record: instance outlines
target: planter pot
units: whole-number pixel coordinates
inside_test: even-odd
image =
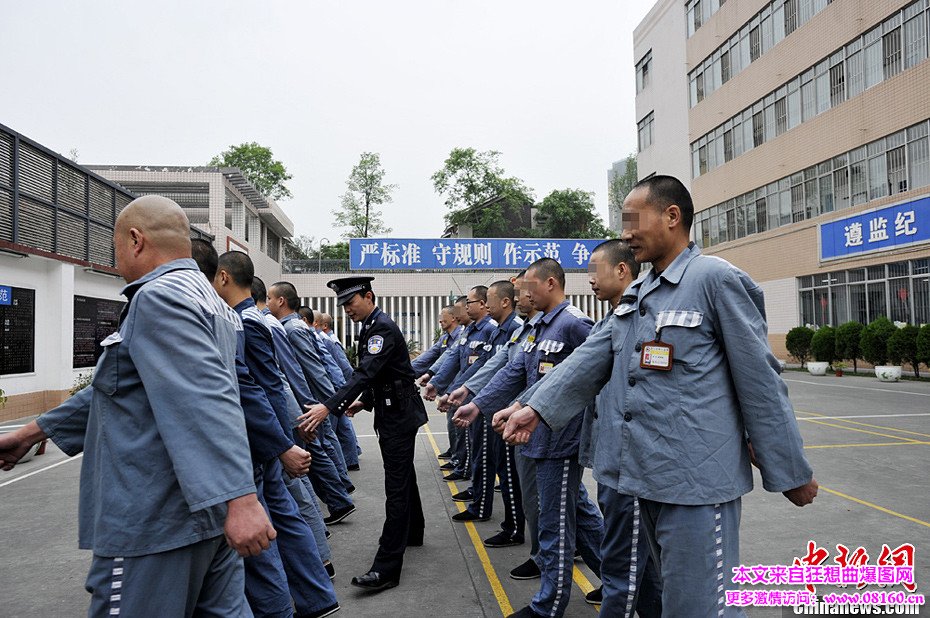
[[[843,377],[843,370],[841,369],[836,369],[835,372],[836,377]]]
[[[900,380],[902,372],[902,366],[875,366],[875,374],[878,379],[883,382],[896,382]]]
[[[825,375],[827,370],[829,366],[829,362],[824,362],[812,361],[807,363],[807,368],[810,374],[816,376],[821,376]]]

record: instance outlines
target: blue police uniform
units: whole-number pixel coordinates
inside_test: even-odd
[[[376,306],[364,321],[358,337],[359,364],[351,379],[324,404],[332,414],[341,415],[359,396],[366,409],[374,408],[374,427],[377,433],[385,471],[386,516],[377,552],[370,571],[379,574],[382,582],[399,580],[407,544],[422,545],[425,525],[414,465],[415,439],[419,427],[427,422],[426,412],[416,387],[405,340],[399,327]],[[339,280],[328,283],[337,293],[340,304],[352,298],[354,292],[343,292]],[[355,277],[346,282],[356,282]]]
[[[274,461],[275,466],[266,464],[262,484],[272,523],[278,533],[276,541],[287,577],[286,581],[298,615],[307,615],[337,604],[334,588],[325,569],[313,534],[308,524],[301,517],[297,504],[285,485],[280,464]],[[272,331],[250,297],[246,298],[234,308],[243,320],[245,339],[244,360],[252,376],[264,392],[280,424],[282,431],[289,433],[292,428],[288,398],[290,392],[277,367]],[[264,554],[246,559],[247,583],[246,591],[250,591],[250,565],[255,567],[252,581],[261,582],[258,589],[263,592],[269,571]],[[250,597],[255,615],[290,615],[290,598],[286,599],[286,607],[276,609],[263,594],[261,598]]]
[[[669,615],[740,615],[739,609],[725,607],[725,589],[732,588],[731,568],[738,566],[740,498],[753,484],[745,434],[753,441],[766,491],[780,492],[806,485],[812,477],[785,385],[768,344],[762,291],[745,273],[719,258],[702,256],[692,242],[662,273],[652,272],[626,290],[637,298],[618,307],[608,327],[589,339],[545,381],[527,403],[554,429],[574,420],[564,410],[593,398],[606,384],[610,390],[598,420],[599,439],[594,462],[595,479],[622,494],[638,497],[645,528],[663,583],[662,608]],[[673,346],[671,371],[641,368],[643,346],[657,337]]]
[[[458,342],[465,328],[460,325],[455,328],[451,334],[443,333],[448,335],[444,346],[440,345],[431,347],[427,354],[434,353],[434,358],[429,365],[425,360],[420,364],[420,357],[411,362],[415,373],[418,377],[426,373],[433,376],[445,360],[458,346]],[[448,453],[453,464],[457,467],[459,463],[455,455],[459,450],[459,441],[463,437],[464,430],[456,426],[452,421],[454,410],[450,409],[446,414],[447,420],[447,434],[449,441]]]
[[[252,615],[245,601],[242,561],[222,538],[228,500],[255,492],[244,420],[236,383],[235,352],[241,321],[219,298],[190,259],[179,259],[164,264],[122,289],[128,301],[121,314],[118,332],[107,338],[91,385],[36,420],[40,428],[69,456],[83,452],[79,509],[79,546],[94,553],[86,585],[92,596],[88,616],[110,616],[113,609],[126,615],[189,615],[195,611],[230,616]]]
[[[537,559],[542,575],[540,589],[530,605],[537,614],[563,616],[571,594],[571,573],[576,543],[586,563],[594,572],[601,573],[600,547],[603,540],[603,521],[597,507],[591,502],[581,481],[582,469],[578,462],[579,437],[584,409],[583,404],[573,408],[573,419],[557,430],[541,426],[522,450],[524,455],[536,460],[536,476],[539,499],[539,518],[538,522],[539,552]],[[563,301],[541,317],[535,328],[534,341],[525,342],[513,361],[509,362],[474,400],[475,405],[489,413],[502,409],[527,386],[532,386],[567,357],[574,349],[582,344],[589,333],[594,322],[567,301]]]

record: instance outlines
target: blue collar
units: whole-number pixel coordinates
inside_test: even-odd
[[[244,311],[250,307],[255,307],[256,305],[254,300],[250,296],[239,303],[233,308],[236,312],[240,314]]]
[[[569,305],[569,301],[565,299],[554,308],[541,317],[539,321],[547,325],[566,307]]]
[[[648,275],[632,283],[627,290],[627,294],[638,294],[639,290],[645,287],[653,288],[657,279],[662,279],[671,284],[675,285],[679,284],[685,271],[692,260],[701,254],[700,249],[696,246],[694,242],[690,242],[688,246],[683,250],[663,272],[656,276],[653,271]]]
[[[122,289],[121,294],[131,301],[135,293],[145,284],[169,272],[177,270],[192,270],[200,272],[196,262],[191,258],[181,258],[170,261],[159,266],[142,277],[128,284]]]

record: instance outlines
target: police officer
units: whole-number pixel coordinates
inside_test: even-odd
[[[379,543],[379,548],[369,572],[351,580],[353,585],[377,592],[398,585],[406,547],[422,545],[425,524],[417,484],[414,464],[415,438],[419,427],[427,422],[426,411],[416,386],[405,339],[396,324],[375,305],[375,295],[371,288],[372,277],[349,277],[331,281],[327,284],[337,295],[337,300],[352,321],[363,324],[358,337],[359,364],[350,381],[325,402],[309,407],[309,411],[301,417],[303,430],[313,431],[331,414],[352,416],[362,409],[375,409],[374,427],[378,434],[385,472],[386,517]]]

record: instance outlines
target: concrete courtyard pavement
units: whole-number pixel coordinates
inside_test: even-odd
[[[814,504],[799,510],[779,494],[766,493],[756,472],[756,489],[742,499],[741,554],[743,564],[787,564],[806,553],[808,540],[829,551],[828,565],[837,554],[836,544],[866,549],[874,565],[883,543],[894,549],[905,542],[915,545],[918,594],[930,590],[930,495],[928,477],[930,470],[930,382],[884,384],[868,377],[812,377],[805,373],[789,371],[784,374],[821,491]],[[405,616],[442,617],[499,616],[527,605],[539,582],[510,580],[507,572],[527,557],[528,545],[504,549],[485,549],[480,541],[497,532],[502,505],[498,494],[492,521],[474,524],[453,523],[449,517],[464,506],[451,501],[451,495],[468,484],[443,482],[435,454],[447,446],[444,415],[432,412],[418,439],[416,460],[419,487],[427,522],[425,546],[408,550],[400,587],[373,596],[348,585],[351,577],[369,568],[383,521],[383,474],[371,414],[361,413],[354,421],[363,451],[360,471],[353,474],[357,512],[332,529],[333,561],[337,571],[335,583],[344,616]],[[88,598],[83,586],[90,555],[76,548],[79,458],[69,459],[52,446],[47,453],[0,476],[0,616],[12,618],[30,616],[71,617],[85,615]],[[594,616],[597,610],[583,602],[583,593],[600,583],[579,561],[567,616]],[[778,610],[749,609],[752,618],[784,615]],[[594,486],[588,473],[584,480],[593,493]]]

